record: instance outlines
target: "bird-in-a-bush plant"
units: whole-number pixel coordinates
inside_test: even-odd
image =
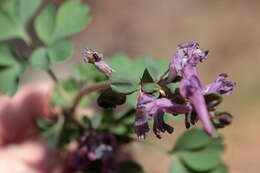
[[[51,102],[52,106],[60,108],[52,120],[39,119],[37,123],[43,137],[52,146],[64,151],[63,157],[67,160],[69,167],[76,172],[107,173],[141,173],[146,171],[135,161],[121,161],[116,158],[120,154],[122,147],[134,142],[142,144],[148,144],[146,137],[151,130],[157,138],[163,140],[163,132],[173,133],[174,129],[168,122],[172,120],[184,120],[184,124],[188,130],[181,135],[171,149],[163,151],[172,158],[168,173],[227,173],[228,169],[219,156],[224,150],[223,139],[218,130],[230,124],[232,117],[230,113],[216,109],[223,100],[223,95],[228,95],[232,93],[235,83],[227,80],[227,74],[219,73],[214,82],[202,87],[197,65],[206,60],[209,52],[201,50],[197,41],[186,42],[179,44],[173,57],[168,60],[158,60],[148,57],[129,58],[126,54],[117,54],[111,57],[107,57],[95,50],[86,47],[83,52],[82,63],[73,67],[74,77],[60,80],[52,70],[54,64],[66,60],[72,56],[73,45],[69,37],[85,29],[91,19],[88,13],[90,8],[79,0],[65,0],[58,6],[54,3],[45,4],[40,10],[42,0],[5,0],[0,5],[0,93],[12,95],[16,92],[20,77],[28,66],[40,69],[48,74],[55,83]],[[77,111],[82,108],[86,108],[95,107],[95,116],[90,116],[83,111]],[[77,147],[73,150],[66,149],[73,142],[77,142]],[[193,128],[200,122],[203,128]],[[19,50],[21,43],[24,48]]]

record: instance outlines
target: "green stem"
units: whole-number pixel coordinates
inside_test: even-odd
[[[69,114],[73,114],[75,111],[82,98],[87,95],[95,91],[97,91],[109,88],[110,86],[111,85],[107,82],[102,82],[100,83],[99,83],[95,85],[88,87],[79,92],[75,99],[74,100],[71,107],[69,112],[71,113]]]
[[[56,83],[58,82],[58,79],[54,72],[53,72],[50,68],[47,72],[53,81]]]

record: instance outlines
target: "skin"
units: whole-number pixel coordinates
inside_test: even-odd
[[[47,84],[32,84],[34,85],[29,85],[17,91],[17,93],[12,97],[0,95],[0,172],[25,173],[64,173],[62,161],[59,155],[60,153],[52,148],[49,147],[44,140],[39,138],[39,133],[36,124],[37,118],[42,117],[49,118],[53,116],[52,110],[50,104],[50,97],[52,89],[51,85]]]

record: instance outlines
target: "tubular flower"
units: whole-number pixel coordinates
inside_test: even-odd
[[[168,82],[170,82],[176,77],[178,73],[182,73],[184,68],[187,64],[190,65],[195,66],[200,62],[202,62],[208,58],[208,56],[207,56],[209,51],[203,51],[199,49],[199,45],[197,42],[193,41],[191,42],[185,42],[178,45],[175,55],[172,58],[169,67],[169,71]]]
[[[209,116],[203,93],[203,89],[201,85],[200,78],[196,66],[200,62],[202,62],[207,59],[208,51],[203,51],[199,49],[199,43],[192,41],[194,42],[189,42],[183,43],[178,46],[177,51],[174,57],[172,58],[169,71],[170,71],[169,77],[173,76],[180,72],[183,78],[180,85],[180,92],[183,97],[190,100],[191,104],[197,112],[198,116],[201,121],[206,132],[210,135],[214,135],[214,129]]]
[[[137,109],[136,118],[134,125],[135,131],[139,139],[145,139],[146,135],[146,134],[149,130],[148,121],[150,119],[154,119],[153,130],[155,134],[158,138],[161,138],[161,132],[163,132],[167,131],[168,133],[172,133],[174,128],[164,122],[163,117],[165,112],[167,112],[173,114],[184,114],[190,111],[189,107],[173,103],[169,99],[165,98],[161,98],[157,99],[149,95],[142,92],[141,91],[138,97]]]
[[[190,99],[191,104],[194,108],[197,113],[199,119],[200,119],[205,130],[209,135],[213,135],[214,133],[214,129],[210,119],[209,113],[207,109],[207,106],[205,101],[204,96],[202,92],[202,89],[199,77],[195,67],[190,66],[186,66],[188,67],[185,67],[185,74],[180,84],[180,92],[183,97],[188,99],[189,101]]]
[[[85,48],[84,51],[84,59],[83,57],[84,62],[93,64],[98,70],[107,76],[109,76],[114,72],[116,71],[110,67],[104,60],[103,54],[101,53],[99,53],[88,48]]]
[[[212,83],[207,85],[203,90],[204,94],[220,94],[229,95],[233,92],[234,86],[237,84],[234,82],[228,81],[225,79],[229,76],[225,73],[222,73],[218,74],[218,75],[215,81],[215,82]]]

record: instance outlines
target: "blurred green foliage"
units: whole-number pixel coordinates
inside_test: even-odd
[[[208,136],[203,129],[194,128],[194,129],[188,131],[181,135],[177,141],[173,149],[170,153],[172,153],[173,157],[171,165],[168,173],[174,173],[178,172],[179,173],[227,173],[228,171],[227,167],[223,163],[220,158],[220,153],[224,151],[223,140],[221,136],[214,138]]]
[[[80,0],[67,0],[58,8],[55,4],[51,3],[38,12],[38,10],[42,2],[41,0],[6,0],[0,4],[0,21],[1,25],[0,30],[0,54],[0,92],[6,94],[14,94],[18,85],[19,78],[26,67],[30,65],[35,68],[39,68],[43,70],[49,70],[52,64],[58,62],[66,60],[72,55],[73,47],[72,42],[67,38],[70,36],[83,30],[91,20],[88,15],[89,7],[82,4]],[[23,44],[30,50],[29,55],[24,55],[23,52],[17,52],[15,47],[11,44],[14,39],[20,39],[24,41]],[[29,24],[32,21],[37,36],[41,43],[40,44],[33,42],[38,39],[33,38],[32,32],[28,32]]]

